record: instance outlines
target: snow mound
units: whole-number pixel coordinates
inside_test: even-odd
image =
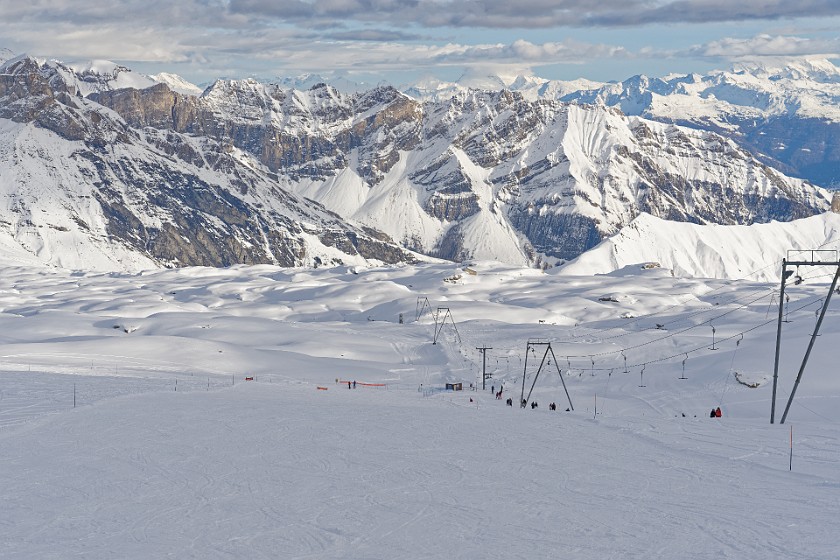
[[[559,275],[634,274],[655,272],[655,268],[647,269],[647,263],[660,263],[662,269],[678,277],[737,279],[776,282],[779,278],[781,260],[787,257],[789,251],[801,252],[810,250],[833,251],[840,249],[840,214],[826,213],[790,222],[775,222],[747,226],[703,225],[668,221],[643,213],[627,226],[592,249],[557,270]]]

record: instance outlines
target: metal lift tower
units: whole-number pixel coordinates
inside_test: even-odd
[[[568,400],[570,409],[574,410],[564,379],[555,356],[550,342],[528,341],[527,343],[521,397],[520,404],[523,409],[529,400],[538,378],[547,360],[548,355],[550,354],[554,365],[563,385],[564,390]],[[528,355],[528,351],[533,351],[535,347],[544,347],[545,349],[539,366],[530,389],[526,398],[524,391],[525,389],[525,383],[527,375]]]
[[[805,258],[797,257],[795,261],[790,259],[792,251],[788,251],[788,258],[782,260],[781,282],[774,368],[770,423],[774,424],[781,337],[781,329],[783,320],[783,306],[787,278],[794,276],[794,283],[799,285],[803,280],[798,274],[794,275],[794,270],[788,270],[788,267],[796,267],[796,272],[800,266],[832,266],[837,268],[816,324],[786,406],[780,423],[784,424],[786,418],[802,376],[823,320],[829,305],[830,300],[840,277],[840,262],[837,257],[837,251],[833,250],[794,251]]]

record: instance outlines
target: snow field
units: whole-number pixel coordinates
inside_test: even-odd
[[[157,393],[112,399],[24,426],[11,436],[4,434],[5,551],[13,558],[85,557],[274,558],[525,558],[537,554],[559,554],[573,558],[712,557],[735,558],[795,557],[804,547],[806,558],[833,558],[839,551],[829,526],[836,508],[836,431],[809,427],[806,443],[797,442],[796,473],[787,472],[786,429],[725,419],[593,419],[588,415],[512,409],[480,392],[471,406],[464,395],[424,398],[414,391],[347,390],[334,385],[324,392],[302,384],[257,382],[215,392]]]
[[[452,264],[363,269],[285,270],[267,266],[159,271],[133,275],[68,273],[7,266],[0,280],[0,546],[8,558],[514,558],[557,556],[573,558],[838,558],[840,549],[833,525],[838,513],[840,384],[835,375],[832,341],[840,330],[833,300],[785,426],[768,424],[777,306],[773,283],[673,278],[667,270],[634,268],[606,276],[566,276],[490,263],[471,263],[475,276]],[[789,287],[789,323],[784,323],[777,423],[815,322],[814,309],[828,287],[825,277]],[[508,407],[488,390],[504,383],[505,397],[520,398],[527,340],[551,341],[555,357],[540,373],[532,395],[539,409]],[[439,392],[445,381],[480,385],[478,346],[489,346],[487,391]],[[434,322],[427,314],[415,321],[420,298],[450,310],[456,325],[445,324],[433,345]],[[560,365],[575,408],[571,413],[555,368]],[[541,360],[528,355],[527,392]],[[336,378],[388,385],[349,389]],[[735,380],[735,371],[760,385],[751,389]],[[790,472],[789,424],[794,426],[793,468]],[[721,405],[724,418],[708,419],[709,408]]]

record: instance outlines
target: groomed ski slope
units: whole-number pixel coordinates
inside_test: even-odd
[[[389,559],[398,558],[635,558],[840,558],[836,524],[840,508],[840,382],[835,374],[834,342],[840,331],[833,299],[786,424],[777,424],[816,318],[814,302],[825,296],[830,276],[818,268],[793,287],[785,325],[776,425],[768,424],[776,308],[773,283],[673,278],[668,270],[629,267],[616,276],[570,277],[490,263],[472,263],[474,275],[454,265],[365,269],[286,270],[269,267],[159,271],[135,275],[77,274],[8,266],[0,280],[0,538],[4,558],[295,558]],[[531,386],[540,356],[524,358],[527,340],[551,341],[575,409],[570,411],[556,370],[543,369],[533,390],[538,409],[508,407],[489,392],[504,382],[505,397],[520,398],[523,370]],[[427,313],[417,319],[418,304],[427,298],[432,308],[448,307],[454,320],[438,331]],[[476,347],[488,346],[488,390],[469,391],[481,364]],[[443,383],[461,381],[468,390],[441,392]],[[708,419],[709,408],[721,405],[724,418]],[[736,374],[760,386],[751,389],[735,380]],[[794,430],[794,455],[790,469],[790,425]],[[358,382],[355,390],[335,380]]]

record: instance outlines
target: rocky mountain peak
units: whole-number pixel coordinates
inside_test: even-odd
[[[288,266],[372,260],[396,263],[414,258],[408,250],[448,259],[476,258],[545,265],[576,257],[644,213],[679,222],[738,224],[795,219],[827,209],[828,194],[807,182],[782,175],[735,142],[714,132],[644,118],[664,95],[691,95],[711,104],[711,94],[734,99],[737,88],[709,78],[636,79],[579,94],[574,103],[551,98],[531,98],[519,91],[460,90],[444,100],[420,102],[387,85],[356,93],[343,93],[327,85],[300,90],[249,80],[218,80],[200,96],[181,94],[165,84],[120,88],[113,81],[84,96],[72,68],[21,60],[0,76],[0,117],[25,125],[1,138],[9,146],[21,146],[23,137],[32,138],[31,149],[7,148],[0,187],[16,194],[27,173],[19,161],[31,161],[33,168],[65,169],[41,181],[54,189],[55,207],[71,208],[79,220],[62,221],[60,227],[81,236],[87,231],[156,262],[172,265],[274,262]],[[7,221],[19,227],[35,221],[36,212],[17,212]],[[33,133],[30,127],[51,132],[50,140]],[[637,117],[620,111],[638,105]],[[37,207],[38,197],[27,199],[26,208]],[[69,195],[77,184],[85,193]],[[38,150],[35,138],[50,145]]]

